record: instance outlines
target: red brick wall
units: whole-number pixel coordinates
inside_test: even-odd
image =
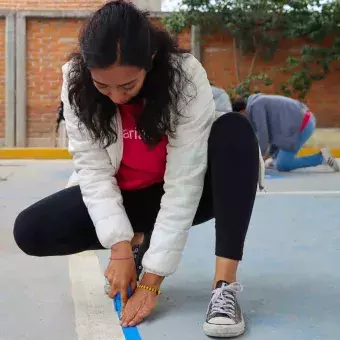
[[[83,9],[95,9],[107,2],[108,1],[102,0],[91,0],[93,1],[85,0],[15,0],[17,1],[11,0],[0,0],[0,8],[5,9],[35,10],[40,9],[38,10],[47,9],[72,9],[76,10]]]
[[[204,37],[202,45],[202,62],[205,67],[210,78],[216,85],[228,89],[229,87],[237,84],[234,57],[233,45],[231,37],[219,35],[209,35]],[[340,83],[337,75],[340,74],[340,62],[332,64],[332,71],[324,80],[313,83],[312,87],[305,100],[317,117],[318,127],[340,127],[340,107],[339,103]],[[272,78],[274,82],[272,86],[259,86],[260,90],[269,93],[277,93],[279,87],[287,78],[287,74],[278,72],[277,68],[282,67],[289,56],[298,56],[302,45],[304,41],[298,40],[293,41],[285,41],[281,43],[277,52],[269,63],[257,58],[253,74],[265,72]],[[241,75],[241,80],[248,74],[252,56],[242,57],[238,55],[239,65],[239,72]]]
[[[0,19],[0,144],[1,146],[1,141],[4,137],[5,125],[5,21],[4,19]]]
[[[190,50],[191,48],[191,33],[189,29],[185,29],[177,38],[177,41],[180,46],[185,49]]]
[[[27,22],[27,85],[28,141],[30,146],[53,145],[53,132],[58,106],[60,102],[61,76],[61,67],[67,59],[68,54],[74,50],[77,44],[77,37],[81,24],[81,20],[63,19],[29,19]]]
[[[66,60],[68,55],[77,45],[77,36],[83,20],[61,19],[28,19],[27,24],[27,98],[28,130],[28,146],[50,146],[54,145],[54,129],[57,110],[60,100],[61,74],[61,67]],[[190,48],[190,31],[185,31],[179,38],[179,43],[185,48]],[[153,19],[154,23],[158,24],[156,19]]]
[[[61,67],[67,59],[68,54],[76,48],[78,33],[82,24],[82,20],[63,19],[28,19],[27,24],[27,103],[28,125],[28,146],[49,146],[54,145],[54,131],[57,109],[60,102],[61,74]],[[190,48],[190,33],[185,33],[181,39],[181,42],[186,48]]]
[[[28,127],[29,145],[33,146],[40,145],[51,145],[53,141],[53,129],[57,108],[59,104],[61,80],[60,68],[65,61],[68,53],[76,46],[78,31],[81,24],[80,20],[62,19],[58,20],[44,19],[40,20],[30,19],[27,26],[28,48],[27,70],[28,82]],[[236,84],[233,50],[230,37],[218,35],[204,37],[202,45],[202,62],[208,72],[209,78],[219,86],[226,88]],[[340,127],[340,113],[337,102],[340,91],[340,84],[337,80],[336,72],[332,72],[324,81],[315,83],[307,98],[307,103],[316,114],[319,127]],[[287,76],[272,70],[283,65],[287,57],[297,55],[302,41],[282,43],[279,50],[269,63],[258,58],[253,72],[267,72],[275,82],[271,87],[264,87],[260,89],[270,93],[275,93],[279,85]],[[182,47],[190,49],[190,31],[186,30],[179,35],[178,40]],[[239,67],[242,77],[248,73],[251,56],[240,58]]]
[[[27,56],[28,138],[29,146],[45,146],[54,145],[53,132],[57,109],[60,101],[61,67],[66,60],[66,56],[75,48],[79,29],[81,24],[81,20],[65,19],[28,19],[27,26]],[[236,83],[232,42],[230,37],[218,35],[204,36],[202,52],[202,61],[208,73],[210,79],[218,86],[226,88]],[[317,115],[319,127],[340,127],[340,113],[338,101],[338,95],[340,91],[340,83],[337,76],[339,69],[334,64],[332,73],[323,81],[315,83],[307,98],[307,103]],[[259,59],[256,63],[254,72],[262,72],[267,69],[274,80],[274,86],[262,88],[267,92],[274,92],[286,76],[270,70],[284,64],[286,57],[298,54],[302,42],[297,41],[282,43],[278,52],[270,62],[266,63]],[[5,69],[4,56],[5,52],[4,41],[4,20],[0,20],[0,140],[4,136],[4,85]],[[190,30],[181,33],[178,38],[180,45],[185,48],[190,48]],[[247,74],[251,56],[240,60],[240,71],[242,75]],[[72,6],[77,3],[77,9],[89,3],[76,1],[70,3],[65,0],[59,6]],[[91,8],[96,7],[105,1],[98,1],[96,6],[91,1]],[[12,3],[8,0],[0,2],[0,6]],[[53,1],[43,1],[45,7],[51,5]],[[34,2],[27,0],[28,4],[38,4],[38,1]]]

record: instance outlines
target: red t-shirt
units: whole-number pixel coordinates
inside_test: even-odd
[[[136,116],[142,112],[143,107],[143,103],[133,104],[129,104],[119,105],[122,122],[123,132],[123,154],[120,168],[116,176],[118,184],[121,190],[136,190],[144,188],[156,183],[160,183],[163,181],[165,172],[167,149],[166,151],[167,137],[165,137],[155,146],[151,149],[141,138],[136,129]]]

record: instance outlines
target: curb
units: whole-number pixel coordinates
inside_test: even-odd
[[[319,151],[320,153],[320,148],[302,148],[298,154],[300,156],[306,156],[318,153]],[[340,158],[340,148],[329,148],[330,151],[334,158]]]
[[[67,149],[61,148],[7,148],[1,149],[0,147],[0,159],[35,159],[50,160],[63,159],[73,159]]]
[[[47,160],[68,159],[72,159],[72,157],[68,150],[63,148],[5,148],[1,149],[0,147],[0,159],[34,159]],[[305,156],[313,154],[319,152],[320,149],[314,148],[304,148],[299,152],[299,156]],[[334,148],[330,150],[334,157],[340,158],[340,148]]]

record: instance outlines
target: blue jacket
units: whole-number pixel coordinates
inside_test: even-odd
[[[297,100],[282,96],[274,95],[254,94],[248,98],[246,110],[250,121],[257,135],[261,150],[263,156],[266,152],[268,147],[273,145],[280,149],[287,150],[297,150],[300,130],[305,112],[308,111],[308,107]]]

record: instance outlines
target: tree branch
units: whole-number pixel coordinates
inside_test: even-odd
[[[237,53],[236,39],[237,38],[233,37],[233,45],[234,61],[235,73],[237,81],[237,84],[240,84],[240,78],[238,62]]]
[[[259,50],[257,46],[255,36],[253,36],[253,41],[255,48],[255,52],[249,69],[248,76],[249,77],[251,76],[254,68],[258,53],[258,49]]]

